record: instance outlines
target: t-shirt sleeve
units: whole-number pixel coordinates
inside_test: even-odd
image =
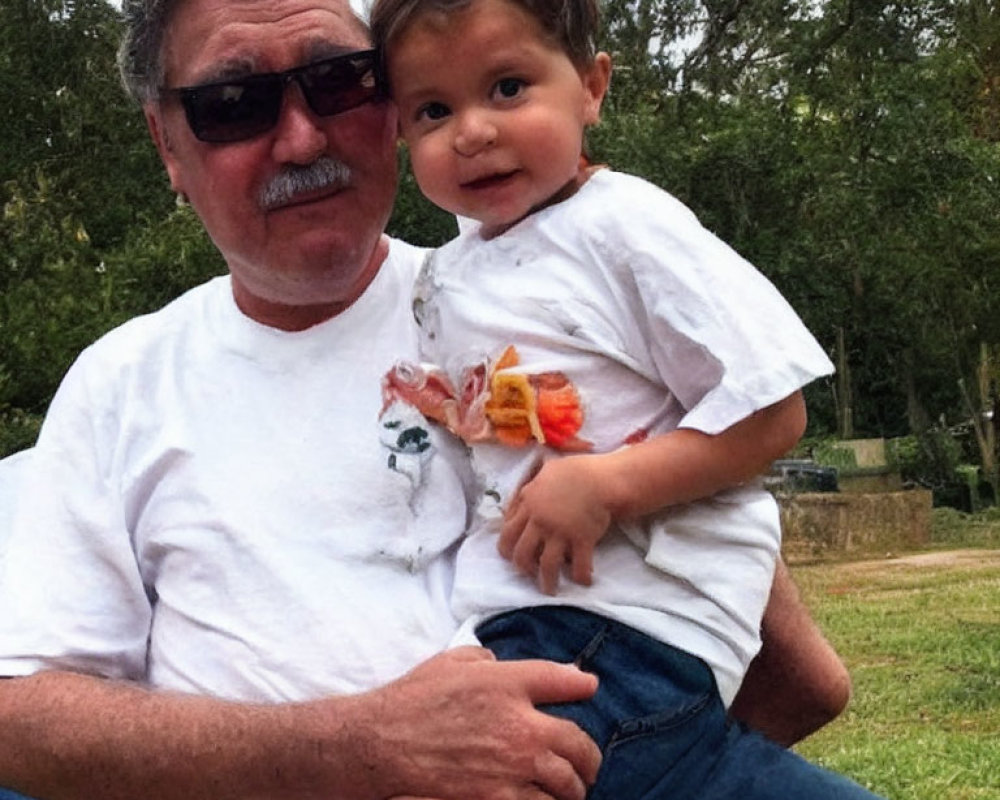
[[[150,600],[143,585],[114,474],[113,416],[102,411],[102,393],[111,376],[104,375],[90,352],[85,352],[70,370],[53,401],[37,443],[24,464],[4,558],[0,563],[0,676],[22,676],[46,669],[66,669],[113,678],[140,679],[144,676],[151,614]]]
[[[833,372],[833,364],[793,309],[768,279],[720,239],[701,226],[695,215],[674,197],[636,178],[613,203],[619,223],[607,222],[612,230],[601,237],[609,258],[621,260],[620,253],[627,253],[627,265],[638,296],[637,314],[655,371],[686,411],[679,425],[714,435],[760,409],[777,402],[815,379]]]

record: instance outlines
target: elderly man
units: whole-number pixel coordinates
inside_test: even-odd
[[[382,235],[396,188],[394,111],[376,97],[366,30],[341,0],[126,0],[131,26],[122,61],[127,83],[140,101],[174,190],[189,200],[229,265],[229,275],[199,287],[156,314],[127,323],[84,352],[68,374],[51,407],[22,488],[22,499],[0,578],[0,690],[0,785],[44,798],[382,798],[417,795],[442,800],[550,798],[581,800],[600,765],[596,746],[574,725],[539,712],[534,705],[590,697],[596,680],[572,667],[539,662],[499,663],[475,647],[442,653],[455,627],[448,610],[451,547],[465,521],[461,479],[433,432],[421,431],[412,469],[398,469],[391,439],[376,429],[380,377],[392,360],[415,355],[415,336],[409,324],[409,290],[421,253]],[[421,527],[435,532],[435,548],[415,550],[407,533]],[[819,637],[814,663],[844,678]],[[781,605],[780,628],[784,613],[807,623],[796,605]],[[746,715],[771,720],[764,702]]]

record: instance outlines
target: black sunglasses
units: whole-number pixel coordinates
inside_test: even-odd
[[[168,88],[162,91],[180,97],[191,131],[201,141],[212,143],[229,143],[249,139],[273,128],[278,123],[286,85],[295,80],[311,110],[319,116],[330,116],[349,110],[374,99],[379,94],[374,69],[374,49],[354,52],[315,62],[283,72],[250,75],[242,78],[188,87]]]

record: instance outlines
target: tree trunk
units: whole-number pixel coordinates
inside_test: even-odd
[[[976,377],[977,381],[978,397],[973,398],[961,380],[960,383],[979,450],[982,473],[991,488],[995,505],[1000,499],[1000,472],[998,472],[997,433],[997,415],[999,411],[997,400],[997,384],[1000,365],[993,347],[981,341]]]
[[[978,379],[981,411],[978,417],[977,438],[980,448],[983,473],[992,490],[994,505],[1000,500],[1000,472],[998,468],[997,432],[998,424],[997,416],[999,411],[997,400],[998,391],[997,386],[1000,375],[1000,360],[997,356],[997,348],[988,346],[984,341],[980,346],[980,360],[978,372]]]
[[[853,402],[849,364],[847,359],[844,328],[838,326],[837,331],[836,347],[837,375],[835,394],[835,401],[838,424],[838,433],[841,439],[850,439],[854,438],[853,421]]]

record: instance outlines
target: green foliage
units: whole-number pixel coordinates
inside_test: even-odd
[[[192,287],[227,271],[222,257],[205,232],[201,222],[188,206],[174,208],[169,214],[151,224],[135,229],[121,246],[109,252],[104,265],[108,289],[116,324],[138,314],[147,313],[157,309]]]
[[[20,0],[0,5],[0,83],[5,107],[0,113],[0,181],[12,181],[28,192],[41,174],[53,189],[47,200],[84,225],[95,247],[101,248],[118,243],[146,210],[165,211],[170,203],[154,148],[150,145],[143,117],[125,96],[116,77],[115,50],[120,28],[117,12],[104,0]]]
[[[37,438],[41,426],[42,416],[29,414],[15,409],[4,412],[0,410],[0,458],[1,458],[32,446]]]
[[[930,428],[917,435],[895,438],[887,441],[887,458],[890,465],[899,470],[905,483],[932,489],[935,505],[946,505],[967,509],[971,508],[969,483],[967,477],[963,474],[964,462],[967,456],[963,451],[962,443],[948,430],[937,428]]]
[[[991,507],[973,513],[946,506],[933,509],[932,514],[930,541],[934,546],[950,548],[1000,548],[1000,507]]]
[[[431,247],[439,246],[455,236],[457,229],[454,216],[436,207],[421,194],[409,166],[409,158],[405,147],[401,145],[399,149],[400,182],[393,214],[387,226],[387,232],[391,235],[416,245]]]
[[[870,436],[903,435],[944,414],[953,423],[964,414],[957,379],[971,384],[980,341],[999,341],[996,279],[1000,249],[995,221],[1000,215],[1000,152],[996,147],[999,113],[984,119],[983,108],[998,109],[1000,63],[994,41],[995,17],[983,3],[950,3],[927,0],[889,4],[766,2],[748,4],[616,2],[610,4],[611,31],[606,43],[619,64],[603,124],[589,140],[599,159],[650,178],[691,205],[705,224],[754,262],[773,280],[832,354],[838,329],[844,329],[856,401],[852,409],[856,430]],[[814,387],[810,394],[814,430],[835,430],[831,398]]]
[[[13,198],[5,207],[4,226],[0,231],[9,282],[0,299],[0,408],[8,406],[34,412],[43,411],[63,373],[81,350],[105,332],[133,315],[154,310],[196,283],[225,269],[194,215],[186,210],[176,210],[154,226],[139,228],[114,248],[96,249],[84,225],[51,200],[51,186],[41,174],[30,196],[21,193],[18,187],[11,188]]]
[[[140,112],[127,101],[117,81],[114,59],[119,27],[117,12],[103,0],[21,0],[0,6],[0,85],[4,87],[5,107],[0,113],[0,315],[0,407],[35,413],[43,412],[63,373],[81,349],[130,315],[149,310],[177,293],[184,282],[170,279],[178,267],[162,252],[159,260],[163,273],[140,269],[154,254],[136,253],[136,242],[160,241],[163,249],[184,252],[185,240],[167,241],[161,237],[177,229],[168,222],[173,203]],[[135,260],[135,266],[124,267],[124,260]]]
[[[3,227],[0,231],[0,249],[4,254],[6,278],[0,301],[0,406],[10,405],[32,411],[42,411],[52,389],[76,353],[101,331],[101,318],[107,314],[105,280],[101,263],[84,225],[53,200],[52,185],[40,172],[34,185],[27,189],[13,182],[7,185],[11,198],[4,210]]]
[[[812,456],[814,461],[819,464],[836,468],[840,470],[857,468],[857,460],[854,451],[846,447],[838,446],[837,440],[825,440],[815,444],[812,450]]]

